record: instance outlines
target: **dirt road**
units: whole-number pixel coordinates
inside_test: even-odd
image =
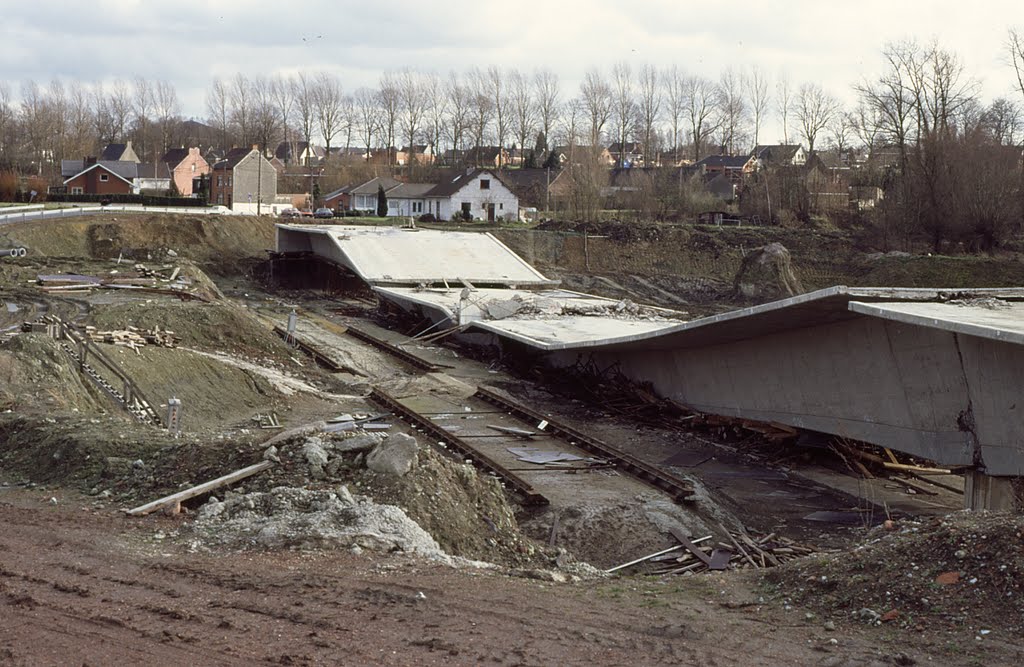
[[[63,493],[7,487],[0,492],[0,663],[18,665],[176,664],[495,665],[846,665],[906,664],[876,630],[853,625],[832,631],[800,610],[758,601],[759,593],[741,577],[691,577],[660,582],[634,579],[558,584],[482,571],[463,571],[399,556],[371,558],[344,553],[248,553],[227,558],[217,553],[188,553],[188,545],[153,537],[172,532],[180,520],[167,517],[128,519],[111,507],[95,508],[91,499]],[[944,655],[935,664],[958,664]]]

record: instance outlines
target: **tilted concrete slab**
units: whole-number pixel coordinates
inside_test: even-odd
[[[457,232],[389,227],[363,227],[328,225],[303,225],[277,224],[277,252],[310,252],[346,267],[366,282],[375,285],[383,284],[410,285],[448,282],[460,286],[459,279],[482,284],[515,285],[554,285],[558,282],[549,280],[489,233]]]
[[[682,324],[670,331],[641,335],[631,341],[605,341],[589,347],[598,366],[615,364],[632,380],[650,382],[658,393],[704,412],[781,423],[881,445],[953,466],[975,466],[991,475],[1024,476],[1024,344],[1019,340],[1022,289],[958,291],[918,290],[857,290],[834,288],[775,303]],[[952,293],[959,299],[998,297],[1009,301],[993,309],[939,302],[925,304],[922,299],[948,300]],[[581,346],[566,345],[548,355],[554,364],[575,364]]]
[[[872,304],[857,302],[850,302],[850,311],[905,323],[932,327],[952,332],[1024,345],[1024,304],[1004,301],[986,304],[983,299],[936,303],[884,303]]]
[[[595,296],[562,289],[522,290],[483,288],[467,292],[461,289],[432,289],[375,287],[375,291],[384,298],[400,305],[417,306],[433,321],[446,320],[445,325],[468,325],[468,329],[488,333],[520,342],[541,350],[622,339],[673,328],[685,314],[667,309],[638,305],[625,301]]]

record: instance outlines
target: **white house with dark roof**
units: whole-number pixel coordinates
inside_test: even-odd
[[[485,169],[475,169],[459,173],[444,182],[438,184],[425,195],[428,208],[426,213],[430,213],[440,220],[450,220],[453,216],[458,215],[476,220],[518,220],[519,210],[519,201],[517,195],[501,180],[496,171]]]

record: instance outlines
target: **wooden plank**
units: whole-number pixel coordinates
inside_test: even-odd
[[[259,473],[273,466],[273,461],[263,461],[185,490],[165,497],[127,511],[130,516],[143,516],[171,505],[180,506],[181,502],[221,487],[244,479]]]
[[[688,537],[675,527],[670,527],[670,532],[683,546],[706,565],[710,568],[712,563],[711,558],[696,546]]]
[[[603,571],[606,573],[611,573],[627,567],[641,563],[655,557],[678,550],[684,546],[679,544],[660,551],[614,567]],[[692,543],[695,544],[706,541],[713,537],[709,535],[704,537],[693,540]]]

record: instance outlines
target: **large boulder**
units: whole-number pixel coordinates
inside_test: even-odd
[[[416,463],[419,446],[415,439],[407,434],[397,433],[386,438],[367,455],[366,462],[368,468],[376,472],[401,476],[409,472]]]
[[[752,251],[746,255],[734,280],[733,299],[761,302],[765,302],[797,295],[805,291],[793,269],[789,251],[778,242],[773,242],[765,246]]]

